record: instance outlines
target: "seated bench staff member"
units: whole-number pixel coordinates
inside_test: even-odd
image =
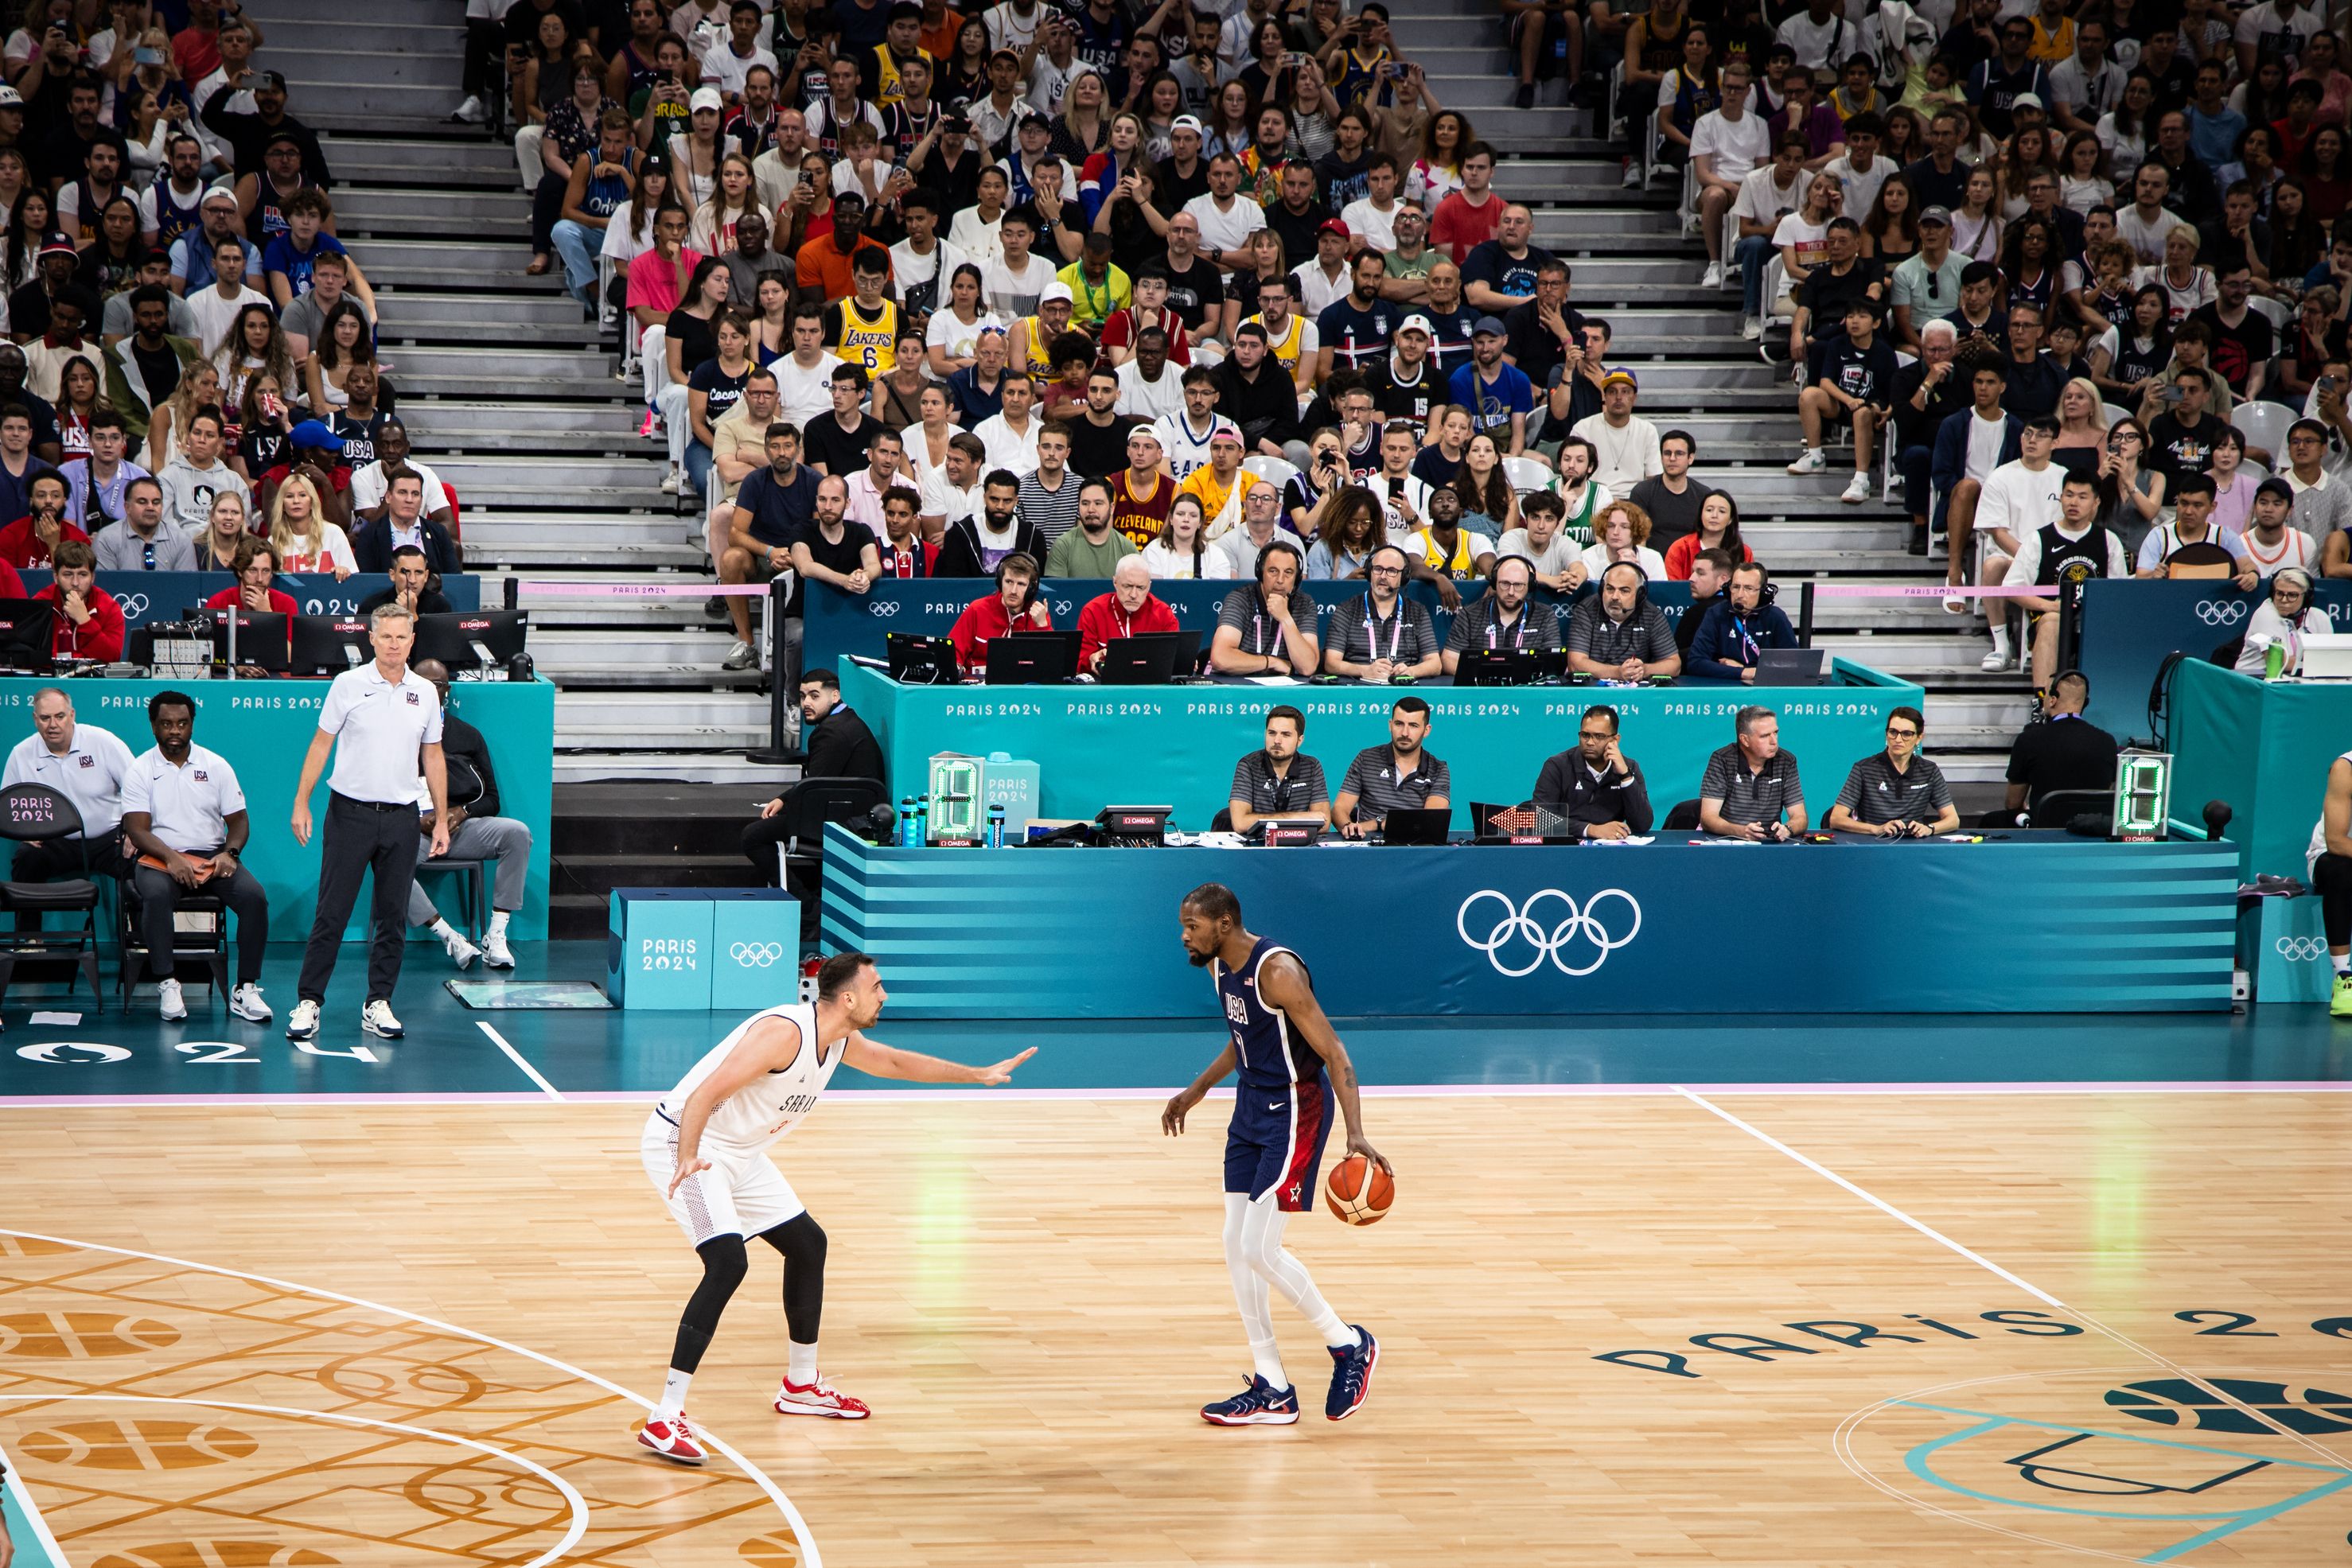
[[[187,1017],[181,988],[173,976],[174,915],[182,889],[219,898],[236,920],[237,978],[228,1004],[236,1018],[264,1024],[273,1016],[258,986],[268,940],[268,913],[266,890],[240,861],[250,830],[244,793],[234,769],[220,755],[193,745],[194,702],[183,693],[166,690],[151,698],[147,708],[156,746],[135,760],[124,782],[122,831],[139,854],[158,863],[134,867],[149,971],[158,980],[161,1017],[169,1022]]]
[[[11,749],[0,777],[0,789],[31,782],[49,787],[71,800],[81,815],[90,873],[120,878],[128,877],[132,861],[122,846],[121,790],[134,758],[127,745],[109,730],[79,725],[69,695],[54,685],[36,692],[32,706],[36,731]],[[82,875],[82,847],[70,837],[51,841],[30,841],[18,844],[9,880],[32,883]],[[18,930],[38,928],[38,915],[19,915]]]
[[[1487,591],[1454,616],[1442,656],[1444,674],[1456,674],[1462,653],[1470,650],[1545,652],[1561,646],[1558,621],[1548,606],[1531,606],[1528,601],[1535,573],[1533,562],[1524,556],[1507,555],[1494,562]]]
[[[1443,673],[1441,653],[1428,612],[1422,605],[1402,596],[1402,586],[1411,569],[1407,553],[1392,544],[1373,550],[1365,569],[1370,586],[1364,598],[1345,601],[1334,608],[1324,658],[1327,674],[1354,677],[1377,684],[1401,676],[1423,680]]]
[[[1255,563],[1255,585],[1237,588],[1226,596],[1212,642],[1211,668],[1219,674],[1273,674],[1311,677],[1320,669],[1321,652],[1317,635],[1318,610],[1315,600],[1300,586],[1304,556],[1294,543],[1277,538],[1259,551]]]
[[[1948,783],[1937,764],[1916,753],[1924,733],[1924,716],[1918,709],[1906,706],[1892,709],[1885,727],[1885,750],[1856,761],[1824,822],[1830,831],[1916,838],[1955,831],[1960,822]]]
[[[1564,818],[1577,836],[1597,841],[1648,834],[1655,820],[1639,765],[1624,757],[1619,746],[1619,715],[1613,707],[1595,704],[1580,716],[1578,747],[1546,759],[1532,794],[1534,806]]]
[[[1329,822],[1330,804],[1324,772],[1318,759],[1300,751],[1305,724],[1304,713],[1293,706],[1280,705],[1268,709],[1265,725],[1265,747],[1239,759],[1229,793],[1228,813],[1234,831],[1248,832],[1263,821],[1309,822],[1320,827]]]
[[[1390,744],[1365,748],[1349,763],[1332,812],[1343,836],[1360,838],[1381,828],[1391,809],[1450,809],[1450,768],[1424,747],[1431,723],[1430,705],[1416,695],[1398,699],[1390,716]]]

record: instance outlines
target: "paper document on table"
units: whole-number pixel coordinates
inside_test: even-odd
[[[1303,684],[1297,677],[1290,675],[1270,674],[1262,674],[1244,677],[1247,682],[1264,686],[1293,686]]]
[[[1638,845],[1647,845],[1656,841],[1654,835],[1628,835],[1621,838],[1587,838],[1586,842],[1603,845],[1613,844]]]

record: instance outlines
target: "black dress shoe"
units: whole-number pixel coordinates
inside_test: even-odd
[[[1913,556],[1926,557],[1928,548],[1928,531],[1926,524],[1915,523],[1910,528],[1906,547],[1906,552]]]

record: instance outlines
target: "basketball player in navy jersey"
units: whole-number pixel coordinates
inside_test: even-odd
[[[645,1169],[702,1259],[704,1275],[682,1315],[662,1398],[636,1436],[643,1447],[688,1466],[704,1463],[708,1448],[683,1411],[688,1386],[728,1301],[747,1273],[746,1237],[758,1237],[784,1259],[783,1302],[789,1334],[787,1368],[772,1404],[777,1413],[863,1420],[869,1406],[828,1386],[817,1375],[817,1349],[827,1238],[764,1152],[811,1110],[843,1061],[873,1076],[925,1082],[1002,1085],[1036,1048],[989,1066],[970,1066],[879,1044],[862,1033],[877,1020],[887,996],[870,956],[846,952],[827,958],[817,974],[818,1000],[773,1006],[751,1016],[707,1053],[655,1108],[641,1144]]]
[[[1347,1124],[1347,1149],[1388,1173],[1391,1166],[1362,1136],[1357,1080],[1349,1055],[1315,998],[1307,969],[1295,953],[1244,928],[1239,903],[1230,889],[1212,882],[1192,890],[1179,908],[1182,939],[1192,965],[1211,970],[1231,1033],[1230,1043],[1198,1080],[1169,1101],[1161,1118],[1166,1134],[1181,1135],[1187,1113],[1231,1071],[1240,1073],[1225,1155],[1225,1255],[1255,1364],[1249,1385],[1236,1396],[1202,1408],[1203,1419],[1221,1426],[1295,1424],[1299,1402],[1283,1370],[1270,1313],[1269,1286],[1277,1290],[1321,1332],[1335,1363],[1325,1407],[1328,1419],[1344,1420],[1364,1402],[1379,1353],[1373,1335],[1341,1320],[1320,1294],[1302,1264],[1280,1245],[1287,1217],[1310,1207],[1335,1101]]]

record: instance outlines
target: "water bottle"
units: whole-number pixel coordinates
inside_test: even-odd
[[[988,810],[987,836],[986,840],[987,847],[993,849],[1004,848],[1005,810],[1002,804],[992,804]]]
[[[2285,650],[2283,641],[2273,640],[2264,652],[2264,680],[2276,681],[2282,676],[2285,664]]]
[[[916,837],[915,797],[908,796],[901,799],[898,816],[898,843],[900,848],[916,847],[918,841]]]
[[[917,798],[915,808],[915,821],[916,824],[915,841],[916,847],[927,847],[929,841],[928,797]]]

